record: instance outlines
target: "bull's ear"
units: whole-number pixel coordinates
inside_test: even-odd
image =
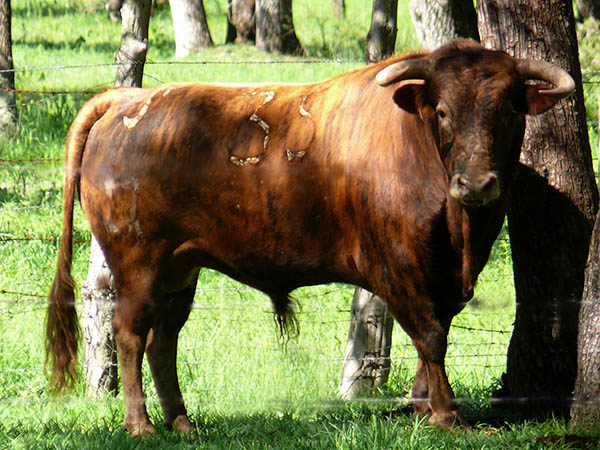
[[[415,114],[421,110],[424,104],[425,88],[425,81],[421,80],[406,80],[400,84],[400,85],[395,91],[393,97],[394,102],[401,108],[410,113]]]
[[[522,113],[533,115],[542,113],[552,108],[563,96],[547,95],[546,92],[552,87],[547,85],[527,85],[525,88],[525,103],[522,108]]]

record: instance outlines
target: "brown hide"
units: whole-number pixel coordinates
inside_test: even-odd
[[[73,291],[66,273],[70,270],[70,242],[74,189],[79,181],[82,208],[114,274],[118,296],[114,324],[119,349],[126,406],[125,426],[135,435],[153,431],[143,404],[139,368],[145,347],[167,422],[184,432],[191,429],[181,397],[175,367],[177,333],[189,314],[198,272],[203,267],[215,268],[270,295],[279,316],[292,313],[287,294],[299,286],[336,281],[360,285],[385,299],[392,314],[412,338],[420,357],[413,393],[418,413],[431,415],[430,422],[445,425],[465,423],[457,409],[444,370],[447,332],[452,318],[472,295],[474,286],[503,220],[510,183],[518,160],[526,111],[542,111],[560,98],[553,90],[527,94],[518,62],[504,53],[485,50],[476,44],[460,40],[429,55],[413,55],[366,67],[321,83],[298,85],[171,84],[152,89],[122,89],[109,91],[92,99],[77,116],[68,138],[64,230],[57,277],[51,294],[48,320],[49,352],[53,359],[59,387],[73,371],[73,333],[62,323],[72,323],[74,311],[59,312]],[[406,72],[403,62],[425,59],[430,70],[418,81],[417,70]]]

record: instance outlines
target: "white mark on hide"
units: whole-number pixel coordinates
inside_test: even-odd
[[[115,191],[116,185],[115,181],[111,178],[112,179],[107,179],[104,183],[104,188],[106,193],[110,196],[112,196],[114,189]]]
[[[139,122],[145,114],[146,114],[154,96],[162,92],[162,97],[164,97],[177,87],[173,85],[166,85],[151,93],[147,100],[144,103],[136,115],[132,117],[124,116],[123,121],[124,126],[130,129],[134,128]]]
[[[260,157],[250,157],[242,159],[232,155],[229,160],[235,165],[241,167],[247,164],[257,165],[260,161]]]
[[[301,151],[293,152],[290,149],[286,150],[286,155],[289,162],[290,162],[296,159],[300,160],[306,155],[306,151],[302,150]]]
[[[302,116],[311,118],[313,116],[311,116],[310,112],[305,109],[305,104],[307,99],[308,98],[304,97],[299,109],[299,111]]]

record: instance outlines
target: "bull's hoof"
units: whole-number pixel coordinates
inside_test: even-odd
[[[128,431],[131,437],[135,438],[139,438],[155,434],[156,431],[153,425],[149,422],[133,423],[135,422],[126,422],[123,424],[123,428]]]
[[[429,424],[441,427],[448,428],[454,428],[458,427],[465,430],[470,431],[471,427],[459,411],[448,411],[450,412],[436,413],[432,413],[428,420]]]
[[[176,417],[174,421],[170,425],[166,425],[182,434],[187,434],[187,435],[195,433],[195,428],[190,422],[186,415],[181,415]]]

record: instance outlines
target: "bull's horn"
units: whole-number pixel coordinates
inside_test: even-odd
[[[575,90],[575,82],[567,72],[555,65],[542,61],[524,59],[518,61],[518,71],[524,79],[536,79],[548,82],[554,85],[554,89],[542,90],[539,92],[547,96],[562,98],[570,95]]]
[[[415,58],[413,59],[404,60],[391,64],[379,72],[376,77],[376,82],[382,86],[387,86],[393,83],[409,79],[429,80],[431,77],[431,70],[432,62],[427,58]]]

